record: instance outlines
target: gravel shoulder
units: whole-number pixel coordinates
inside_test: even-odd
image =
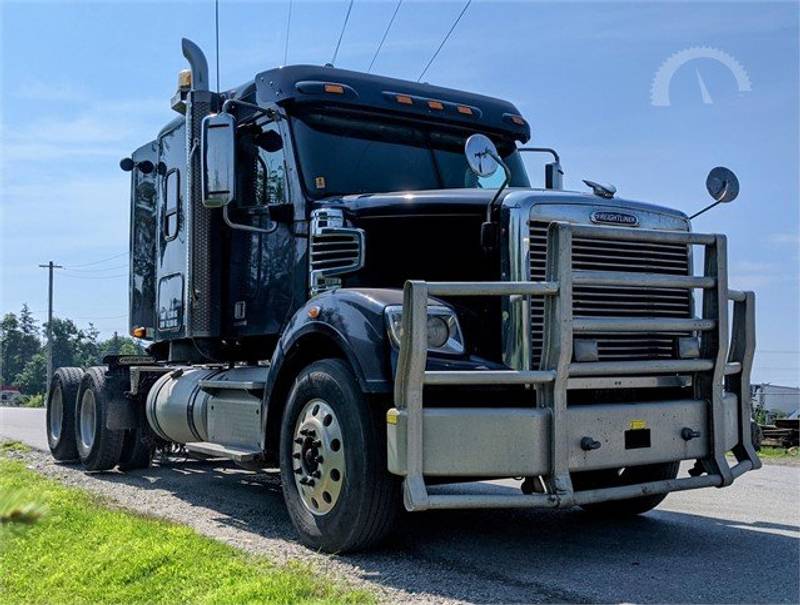
[[[758,471],[746,474],[729,487],[670,494],[658,510],[637,518],[620,521],[597,521],[575,510],[455,511],[406,514],[390,541],[380,550],[355,555],[330,556],[312,552],[298,543],[284,506],[277,474],[248,472],[222,461],[175,460],[141,472],[86,474],[78,466],[56,464],[46,452],[34,451],[22,454],[28,465],[42,474],[100,495],[126,509],[175,521],[236,547],[281,561],[296,559],[309,562],[322,571],[376,592],[383,601],[395,603],[460,603],[638,602],[645,603],[800,603],[800,467],[767,465]]]

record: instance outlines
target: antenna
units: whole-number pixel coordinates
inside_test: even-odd
[[[287,18],[285,40],[284,55],[284,59],[283,64],[286,65],[288,60],[288,55],[289,39],[292,10],[293,1],[289,0],[288,13]]]
[[[381,40],[370,63],[368,70],[368,73],[370,73],[375,62],[379,54],[391,28],[402,4],[404,0],[398,0],[397,4],[388,24]]]
[[[331,63],[334,66],[342,40],[345,31],[348,23],[352,8],[354,0],[350,0],[342,28],[335,50]]]
[[[438,55],[470,5],[472,0],[467,0],[467,1],[463,8],[455,20],[439,46],[418,77],[417,82],[419,82],[425,74]]]
[[[216,53],[216,90],[218,94],[220,91],[220,66],[219,57],[219,0],[215,0],[215,31]]]

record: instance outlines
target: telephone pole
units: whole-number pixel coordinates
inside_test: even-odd
[[[49,270],[48,291],[48,317],[46,334],[47,340],[47,388],[48,394],[53,375],[53,351],[52,332],[53,310],[53,297],[54,269],[59,269],[64,267],[56,264],[51,260],[47,265],[39,265],[40,268],[46,268]]]

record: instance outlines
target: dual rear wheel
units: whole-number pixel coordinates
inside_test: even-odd
[[[111,412],[112,399],[123,394],[117,393],[108,379],[105,367],[92,367],[85,371],[79,368],[60,368],[55,372],[49,393],[46,413],[48,442],[53,457],[59,461],[72,461],[79,460],[88,471],[98,471],[109,470],[117,466],[122,470],[130,470],[148,467],[152,458],[153,448],[140,429],[125,430],[108,428],[108,417]]]

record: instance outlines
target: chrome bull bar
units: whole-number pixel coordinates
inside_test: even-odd
[[[394,395],[397,412],[405,417],[401,451],[404,458],[404,500],[407,510],[459,508],[562,507],[705,487],[730,485],[739,475],[761,466],[752,444],[750,428],[750,374],[755,346],[755,294],[728,289],[726,238],[720,235],[553,223],[549,228],[545,282],[484,282],[480,283],[407,281],[404,288],[403,325]],[[706,403],[708,454],[700,459],[705,475],[575,492],[570,478],[567,394],[569,377],[613,377],[667,373],[693,374],[694,400]],[[549,417],[549,466],[543,478],[547,493],[499,495],[469,494],[429,494],[423,472],[425,455],[423,385],[510,385],[514,384],[537,385],[537,404]],[[544,350],[539,371],[427,371],[427,305],[429,296],[545,296]],[[699,246],[704,248],[704,274],[700,276],[679,276],[609,271],[572,271],[572,243],[573,237],[651,243],[665,242]],[[632,318],[619,317],[597,318],[573,318],[572,294],[574,285],[621,285],[633,287],[664,287],[703,290],[702,317],[694,319]],[[602,331],[635,332],[702,332],[700,357],[696,359],[665,359],[638,361],[572,362],[573,334]],[[726,391],[736,396],[735,466],[727,463],[723,421]],[[732,330],[729,336],[729,301],[733,302]]]

